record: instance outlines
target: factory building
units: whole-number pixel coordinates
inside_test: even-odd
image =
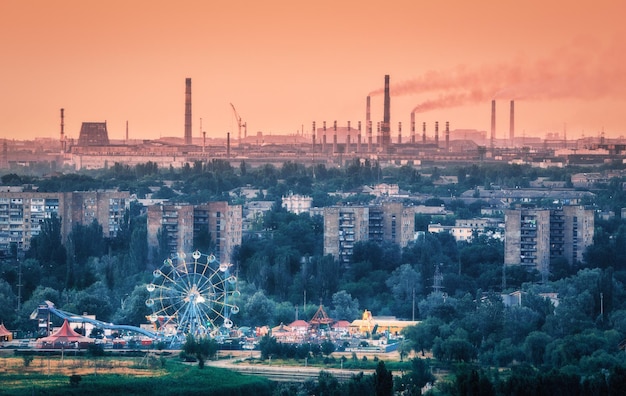
[[[550,270],[550,260],[563,257],[571,266],[582,261],[584,250],[593,243],[594,231],[594,211],[583,206],[564,206],[560,208],[546,209],[510,209],[505,211],[505,265],[522,265],[537,269],[542,275],[547,275]]]

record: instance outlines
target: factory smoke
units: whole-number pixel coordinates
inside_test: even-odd
[[[417,78],[392,85],[390,88],[392,96],[431,94],[437,95],[416,105],[413,111],[418,112],[485,102],[494,99],[534,100],[570,99],[593,100],[607,98],[626,99],[626,68],[617,66],[609,60],[616,54],[626,51],[626,43],[617,41],[611,45],[600,49],[599,43],[587,42],[557,50],[545,57],[533,61],[522,57],[509,62],[478,67],[462,66],[446,71],[430,71]],[[383,89],[370,92],[370,96],[383,95]]]

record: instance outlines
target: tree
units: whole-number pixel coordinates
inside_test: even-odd
[[[373,374],[375,394],[377,396],[391,396],[393,393],[393,376],[391,371],[387,370],[384,361],[380,360],[378,364],[375,373]]]
[[[317,391],[315,394],[322,396],[342,396],[341,387],[339,381],[330,373],[323,370],[319,372],[317,387]]]
[[[410,264],[404,264],[393,271],[385,283],[390,289],[395,301],[393,312],[398,316],[403,317],[412,317],[412,307],[415,300],[415,296],[422,294],[423,286],[421,276]]]
[[[330,312],[330,316],[337,320],[346,320],[351,321],[359,317],[359,304],[358,299],[353,299],[351,295],[344,290],[340,290],[332,295],[332,302],[334,309]]]
[[[15,310],[17,298],[12,289],[10,285],[4,280],[0,278],[0,320],[7,324],[13,324],[15,317]]]
[[[256,291],[245,304],[244,308],[246,315],[241,317],[246,317],[249,324],[262,325],[264,324],[271,325],[274,318],[275,302],[268,298],[263,291]]]
[[[395,390],[401,394],[406,395],[421,395],[421,389],[428,384],[434,383],[436,379],[434,375],[431,373],[430,360],[428,359],[413,358],[411,361],[411,370],[398,379],[395,385]]]
[[[35,236],[31,239],[31,245],[29,250],[26,254],[26,258],[34,258],[41,264],[42,274],[42,283],[47,286],[57,286],[62,284],[65,276],[66,256],[66,251],[63,245],[61,229],[61,220],[54,211],[49,218],[44,219],[39,234]]]
[[[326,340],[321,344],[321,350],[323,355],[328,356],[329,356],[334,352],[336,348],[335,344],[332,341]]]
[[[205,337],[196,339],[192,334],[188,334],[184,345],[183,346],[183,352],[189,355],[195,356],[198,361],[198,366],[200,369],[204,368],[206,358],[211,358],[215,356],[218,350],[218,346],[216,341],[212,339]]]

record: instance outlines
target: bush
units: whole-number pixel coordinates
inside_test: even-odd
[[[32,355],[24,355],[22,356],[24,367],[29,367],[34,358]]]
[[[82,379],[83,378],[79,375],[75,374],[71,375],[70,374],[69,379],[70,385],[74,387],[79,385],[79,384]]]

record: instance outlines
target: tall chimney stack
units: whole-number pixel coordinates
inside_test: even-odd
[[[60,138],[61,152],[65,152],[65,144],[64,125],[64,108],[61,108],[60,111],[61,120],[60,129]]]
[[[358,121],[358,127],[357,146],[357,152],[360,153],[361,151],[361,140],[362,136],[361,134],[362,128],[361,121]]]
[[[435,124],[435,144],[438,149],[439,146],[439,136],[438,121],[436,121]]]
[[[227,159],[231,158],[230,157],[230,132],[227,132]]]
[[[425,144],[426,142],[426,122],[423,122],[423,123],[422,127],[423,125],[422,138],[422,143]]]
[[[326,151],[326,137],[327,139],[326,132],[326,121],[323,121],[323,129],[322,146],[322,152],[325,153]]]
[[[389,84],[390,76],[385,74],[384,99],[384,107],[383,122],[381,126],[381,143],[384,150],[386,150],[389,148],[391,140],[390,131],[390,93]]]
[[[373,136],[372,138],[373,133],[372,129],[373,129],[372,121],[370,120],[368,123],[367,127],[368,129],[368,152],[372,152]]]
[[[496,104],[495,100],[492,100],[491,105],[491,132],[490,143],[491,149],[493,152],[495,136],[496,130],[495,132],[496,126]]]
[[[366,129],[367,128],[371,120],[371,101],[370,96],[367,96],[366,101],[366,119],[365,121],[366,125]]]
[[[445,128],[445,137],[446,151],[448,151],[449,153],[450,147],[450,140],[449,123],[450,122],[446,121]]]
[[[348,128],[346,140],[346,147],[344,151],[347,153],[351,152],[351,121],[347,121],[347,126]]]
[[[312,152],[315,152],[316,138],[316,123],[314,120],[312,123]]]
[[[129,136],[129,128],[128,119],[126,122],[126,130],[125,143],[128,144]]]
[[[413,112],[412,111],[410,115],[411,129],[411,143],[414,144],[415,142],[415,135],[416,131],[415,126],[415,113]]]
[[[335,120],[333,124],[333,145],[332,149],[333,153],[337,153],[337,121]]]
[[[398,124],[398,140],[397,144],[402,144],[402,124],[400,121]]]
[[[514,147],[514,100],[510,100],[510,126],[509,135],[510,145]]]
[[[186,81],[185,98],[185,121],[184,142],[187,146],[192,144],[192,115],[191,92],[191,78],[186,78],[185,83]]]

